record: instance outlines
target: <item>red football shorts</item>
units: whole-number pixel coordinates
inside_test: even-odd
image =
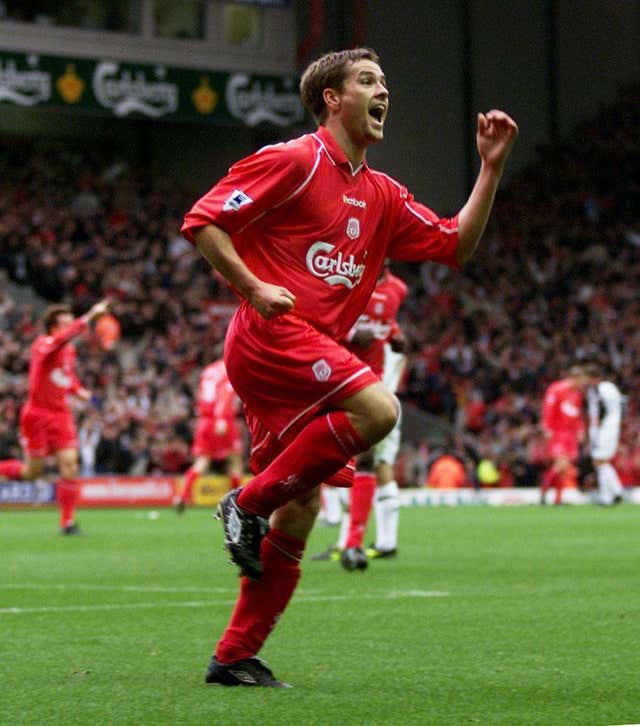
[[[39,458],[45,457],[65,449],[78,448],[78,442],[76,428],[71,413],[67,411],[53,411],[32,407],[27,404],[21,409],[20,420],[20,438],[23,449],[30,457]]]
[[[556,434],[548,441],[547,448],[547,454],[550,459],[556,459],[564,456],[573,462],[577,461],[579,452],[579,447],[577,438],[573,435],[561,434]]]
[[[266,320],[247,303],[243,303],[234,314],[227,333],[225,348],[225,364],[231,384],[244,404],[248,423],[252,436],[252,450],[257,452],[263,438],[269,434],[285,447],[305,425],[320,412],[334,408],[338,402],[379,381],[370,368],[345,348],[307,322],[289,313]]]
[[[242,450],[242,442],[238,425],[235,418],[219,418],[201,417],[197,423],[191,452],[193,456],[206,456],[215,461],[220,461],[226,459],[232,454],[240,454]]]

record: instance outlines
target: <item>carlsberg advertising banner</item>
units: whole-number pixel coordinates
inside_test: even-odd
[[[306,117],[299,97],[297,80],[292,77],[279,77],[172,67],[160,64],[138,64],[102,59],[75,59],[67,57],[0,51],[0,103],[9,103],[25,107],[46,107],[72,109],[121,117],[137,116],[158,119],[241,124],[255,126],[264,122],[283,127],[301,123]]]

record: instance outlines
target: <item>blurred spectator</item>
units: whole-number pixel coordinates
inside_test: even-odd
[[[113,473],[120,474],[127,474],[133,462],[132,457],[124,445],[121,435],[121,429],[116,423],[108,422],[103,425],[95,451],[95,471],[99,474]]]
[[[442,454],[433,462],[429,470],[426,485],[432,488],[458,488],[463,487],[469,484],[466,471],[463,463],[459,458],[451,454]]]
[[[93,476],[96,472],[96,450],[101,437],[101,421],[95,409],[87,414],[78,427],[79,454],[80,462],[80,475],[87,477]]]

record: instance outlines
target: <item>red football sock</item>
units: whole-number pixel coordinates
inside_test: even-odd
[[[186,504],[191,501],[191,496],[194,484],[199,475],[199,473],[191,466],[184,475],[184,479],[182,492],[180,496],[180,501]]]
[[[64,528],[74,523],[75,519],[75,508],[79,493],[77,485],[75,481],[70,479],[59,479],[56,485],[56,495],[60,508],[60,526]]]
[[[368,519],[371,511],[376,487],[376,475],[370,472],[356,472],[353,486],[350,492],[349,531],[347,536],[346,547],[362,547]]]
[[[22,461],[16,459],[0,460],[0,475],[9,479],[17,480],[21,479],[21,474],[23,465]]]
[[[239,487],[241,483],[241,476],[238,474],[231,474],[229,478],[230,480],[230,489],[235,489]]]
[[[276,509],[305,492],[311,490],[343,468],[352,456],[368,449],[369,445],[364,442],[343,411],[335,411],[312,420],[289,445],[259,474],[242,489],[238,499],[238,505],[252,513],[267,517]]]
[[[346,465],[331,476],[326,479],[325,483],[330,486],[341,488],[348,488],[353,487],[355,470],[355,458],[352,458]]]
[[[556,481],[556,489],[555,504],[558,505],[562,503],[562,492],[565,487],[574,487],[577,483],[577,470],[572,464],[564,473],[557,476]]]
[[[255,581],[246,577],[241,578],[240,592],[235,607],[228,625],[216,648],[216,658],[222,663],[229,663],[256,655],[286,608],[295,590],[301,575],[300,561],[304,551],[305,542],[277,530],[271,530],[261,542],[261,560],[263,567],[263,574],[260,581]]]
[[[554,485],[554,482],[556,475],[555,471],[552,467],[545,472],[542,482],[541,487],[541,493],[544,494]]]

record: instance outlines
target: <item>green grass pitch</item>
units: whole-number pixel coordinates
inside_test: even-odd
[[[201,724],[255,726],[458,724],[540,724],[593,726],[640,723],[640,508],[623,504],[619,507],[419,508],[402,510],[399,558],[372,562],[367,572],[345,573],[337,563],[304,561],[301,587],[262,654],[278,677],[294,685],[291,690],[207,687],[202,681],[212,647],[228,618],[238,581],[222,550],[220,525],[204,510],[189,510],[182,518],[165,509],[155,519],[145,510],[81,511],[86,537],[59,537],[56,511],[0,511],[0,724]],[[315,529],[307,551],[314,553],[335,541],[336,529]]]

